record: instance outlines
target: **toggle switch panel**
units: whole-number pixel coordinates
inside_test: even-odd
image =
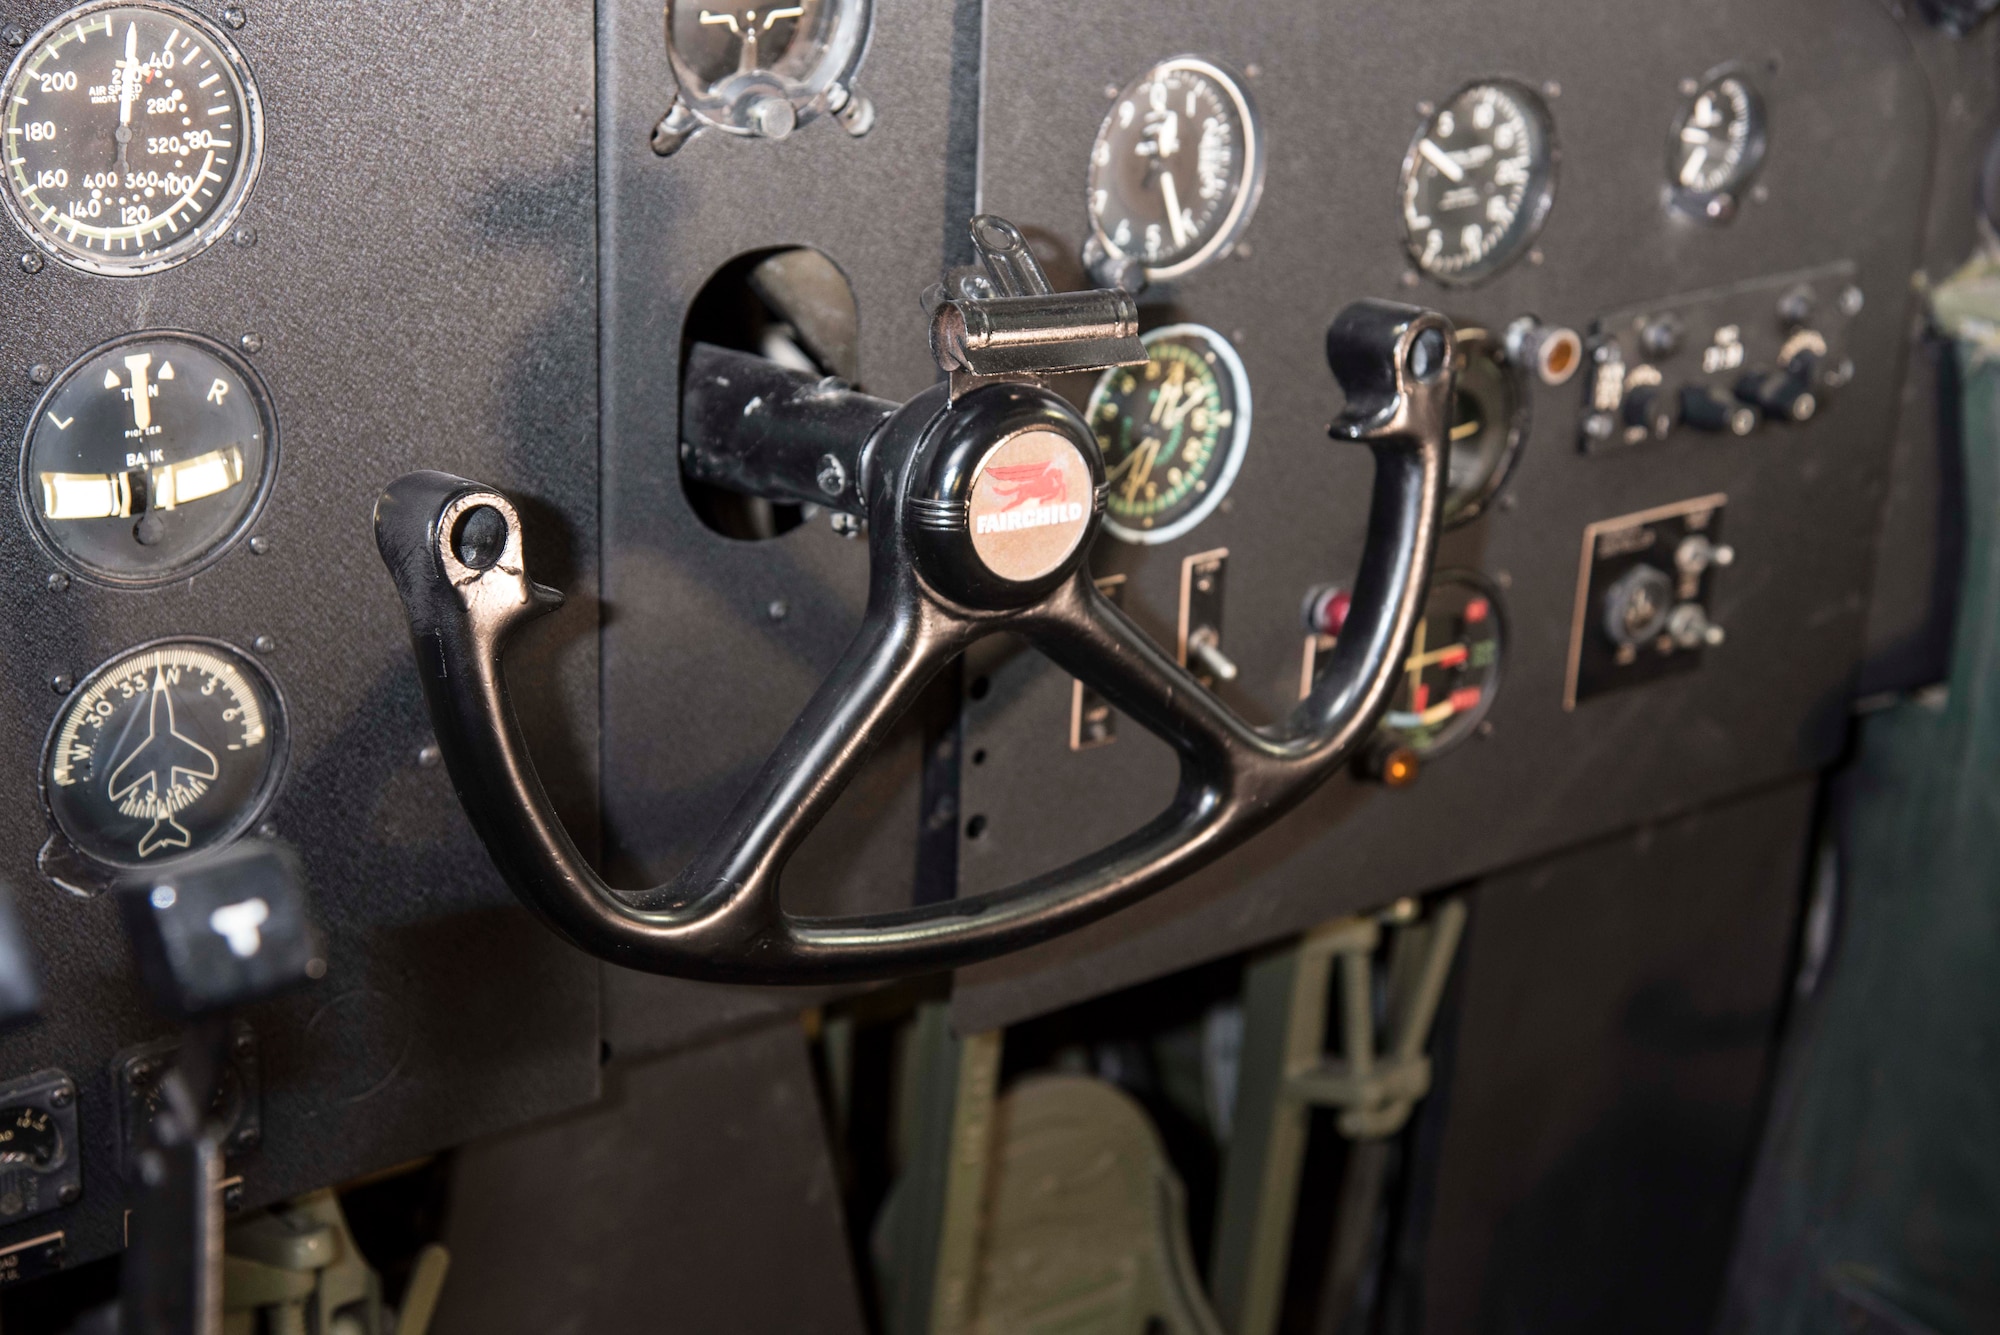
[[[1598,319],[1590,340],[1579,436],[1582,451],[1595,455],[1675,439],[1739,440],[1778,426],[1808,422],[1826,407],[1829,397],[1852,378],[1854,367],[1846,351],[1848,328],[1865,304],[1851,263],[1843,262],[1800,273],[1781,275],[1626,309]]]
[[[1727,637],[1712,613],[1715,573],[1735,561],[1734,550],[1721,540],[1721,519],[1727,497],[1717,494],[1594,523],[1585,529],[1573,620],[1564,702],[1565,710],[1604,691],[1641,684],[1698,668],[1706,650],[1721,645]]]

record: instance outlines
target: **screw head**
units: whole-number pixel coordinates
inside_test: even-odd
[[[263,344],[262,336],[253,332],[246,332],[240,336],[238,343],[243,352],[253,355],[261,351]]]
[[[50,680],[51,689],[58,695],[66,695],[74,688],[75,682],[73,676],[67,673],[57,673]]]
[[[253,227],[239,225],[233,232],[231,238],[233,243],[239,247],[246,249],[255,246],[257,239],[257,233]]]
[[[47,588],[54,593],[60,593],[66,591],[70,586],[70,578],[62,572],[54,572],[49,575],[46,582]]]
[[[255,636],[252,642],[252,648],[259,653],[269,653],[275,650],[277,644],[273,636],[266,634]]]
[[[58,1195],[60,1203],[67,1205],[75,1204],[81,1197],[81,1187],[76,1183],[72,1182],[64,1184],[59,1190]]]
[[[18,24],[10,23],[0,27],[0,42],[11,47],[18,47],[24,45],[26,38],[25,30]]]
[[[260,823],[257,828],[257,833],[260,838],[273,839],[278,836],[278,828],[273,821],[267,820]]]
[[[1849,286],[1842,291],[1839,298],[1839,305],[1842,313],[1850,317],[1858,315],[1864,307],[1865,299],[1863,292],[1858,286]]]
[[[837,497],[846,489],[848,480],[846,470],[840,460],[831,454],[825,454],[819,462],[816,481],[821,491],[830,497]]]
[[[45,265],[44,257],[39,253],[30,251],[21,255],[19,262],[20,267],[25,273],[36,274],[42,271]]]
[[[435,768],[440,765],[442,760],[441,749],[435,742],[422,746],[417,753],[417,763],[422,768]]]
[[[229,6],[223,10],[221,16],[224,23],[233,30],[239,30],[244,27],[247,22],[247,15],[244,9],[238,6]]]
[[[50,1106],[56,1108],[65,1108],[70,1104],[74,1096],[74,1089],[68,1085],[59,1085],[51,1091],[49,1097]]]
[[[767,606],[767,615],[772,622],[782,622],[789,616],[789,605],[785,600],[779,599],[770,602]]]
[[[32,384],[47,385],[53,377],[53,369],[46,364],[38,363],[29,368],[27,375]]]
[[[254,535],[249,539],[248,546],[251,554],[260,555],[267,553],[271,547],[268,539],[262,535]]]

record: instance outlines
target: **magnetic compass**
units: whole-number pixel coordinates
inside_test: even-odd
[[[1105,529],[1126,541],[1149,544],[1165,542],[1193,529],[1220,503],[1239,471],[1250,436],[1252,397],[1240,355],[1219,333],[1198,325],[1184,324],[1155,329],[1142,337],[1149,359],[1143,367],[1112,368],[1101,376],[1085,412],[1102,452],[1108,480]]]
[[[87,578],[112,585],[145,586],[186,577],[218,556],[247,530],[268,493],[276,463],[275,421],[267,397],[250,369],[217,343],[186,333],[144,333],[113,341],[83,356],[54,383],[37,408],[22,451],[21,502],[29,527],[52,557]]]
[[[734,134],[780,139],[821,113],[833,114],[850,134],[865,135],[874,121],[873,105],[851,84],[869,29],[871,0],[778,0],[774,3],[743,4],[740,0],[666,0],[665,15],[668,52],[678,85],[676,105],[653,135],[655,152],[672,153],[703,124]]]
[[[1693,86],[1671,126],[1667,149],[1668,192],[1671,203],[1684,214],[1709,222],[1724,223],[1734,216],[1741,192],[1751,184],[1762,165],[1769,140],[1763,97],[1743,72],[1727,67]]]
[[[43,762],[43,794],[58,832],[79,852],[98,863],[120,866],[150,865],[223,844],[244,832],[265,810],[281,776],[286,750],[284,710],[274,683],[260,668],[225,644],[177,638],[134,648],[95,672],[69,697],[51,732]]]
[[[1469,572],[1444,572],[1436,578],[1412,642],[1396,692],[1380,726],[1383,733],[1427,761],[1471,738],[1489,709],[1500,680],[1505,630],[1498,593],[1482,578]]]
[[[1089,209],[1094,235],[1085,255],[1094,271],[1136,263],[1150,281],[1179,276],[1225,253],[1246,227],[1261,190],[1264,159],[1263,137],[1253,105],[1236,80],[1212,62],[1184,55],[1156,65],[1120,93],[1098,133],[1089,169]]]
[[[1541,97],[1523,85],[1497,80],[1471,84],[1427,116],[1410,148],[1402,170],[1401,197],[1406,245],[1419,270],[1444,283],[1470,283],[1497,273],[1525,253],[1545,221],[1555,196],[1555,154],[1553,122]]]
[[[216,241],[234,219],[257,174],[263,125],[255,85],[241,55],[222,33],[188,9],[155,0],[105,0],[75,8],[35,34],[0,83],[0,157],[5,205],[41,250],[74,267],[108,275],[144,275],[178,264]]]

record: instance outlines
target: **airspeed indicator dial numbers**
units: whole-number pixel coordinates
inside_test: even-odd
[[[1152,281],[1179,276],[1226,252],[1247,224],[1261,188],[1264,143],[1254,108],[1236,80],[1209,61],[1183,56],[1157,64],[1119,94],[1099,131],[1088,172],[1089,210],[1096,244],[1113,256],[1137,262]]]
[[[193,639],[156,642],[130,651],[96,671],[69,697],[49,736],[42,772],[43,794],[55,826],[76,850],[98,863],[121,867],[150,865],[218,846],[241,834],[261,815],[276,788],[286,753],[285,717],[275,686],[262,670],[225,644]]]
[[[1505,81],[1489,81],[1469,86],[1427,117],[1411,146],[1402,170],[1401,199],[1406,245],[1419,270],[1444,283],[1470,283],[1497,273],[1522,255],[1539,232],[1553,202],[1555,153],[1552,121],[1541,98],[1527,87]]]
[[[106,0],[74,9],[35,35],[12,64],[0,89],[0,178],[7,210],[42,250],[77,268],[110,275],[142,275],[174,265],[213,243],[232,221],[256,174],[262,127],[255,87],[241,56],[223,35],[190,11],[165,3]]]

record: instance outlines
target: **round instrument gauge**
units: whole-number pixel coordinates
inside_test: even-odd
[[[1247,225],[1261,190],[1264,161],[1263,139],[1254,107],[1236,80],[1209,61],[1183,55],[1157,64],[1119,94],[1096,139],[1089,168],[1089,211],[1096,245],[1114,259],[1137,263],[1151,281],[1177,277],[1226,252]]]
[[[1505,481],[1519,455],[1526,433],[1525,405],[1515,375],[1502,363],[1495,340],[1483,329],[1467,328],[1456,331],[1456,357],[1452,422],[1450,430],[1444,520],[1447,527],[1467,523],[1483,512]]]
[[[1763,98],[1742,73],[1731,70],[1713,73],[1693,90],[1673,120],[1667,147],[1668,194],[1676,208],[1703,221],[1724,222],[1734,215],[1740,193],[1750,184],[1761,167],[1767,149],[1768,135]]]
[[[681,100],[704,120],[730,132],[782,138],[811,113],[845,103],[845,89],[836,92],[837,82],[857,63],[869,24],[868,0],[797,0],[793,3],[751,4],[667,0],[665,11],[667,42]]]
[[[65,1156],[65,1147],[61,1130],[52,1114],[45,1108],[29,1104],[0,1109],[0,1171],[26,1169],[41,1172],[60,1165]]]
[[[189,333],[145,333],[113,341],[83,356],[53,384],[37,408],[22,451],[21,502],[30,528],[55,560],[93,581],[120,586],[146,586],[183,578],[217,557],[251,525],[270,488],[277,458],[274,416],[254,372],[219,345]]]
[[[139,646],[98,669],[68,698],[49,735],[42,772],[44,798],[56,827],[76,850],[99,863],[128,867],[153,864],[224,844],[246,831],[267,807],[281,776],[287,747],[282,701],[272,680],[256,665],[227,645],[207,640],[175,639]]]
[[[261,113],[254,83],[240,54],[222,34],[190,10],[157,1],[105,0],[72,10],[36,34],[15,59],[0,88],[0,153],[4,153],[4,203],[39,248],[76,268],[108,275],[144,275],[178,264],[216,241],[233,220],[256,176],[262,135]]]
[[[1545,221],[1554,199],[1556,154],[1552,119],[1542,99],[1527,87],[1508,81],[1487,81],[1468,86],[1428,116],[1412,144],[1402,168],[1401,195],[1406,244],[1419,270],[1444,283],[1470,283],[1495,274],[1523,255]]]
[[[1143,367],[1112,368],[1099,379],[1085,413],[1102,451],[1108,482],[1105,529],[1126,541],[1148,544],[1165,542],[1192,530],[1220,503],[1238,473],[1250,437],[1251,401],[1248,379],[1238,353],[1221,335],[1200,325],[1184,324],[1159,328],[1142,336],[1149,358]]]
[[[1443,572],[1435,580],[1393,700],[1380,726],[1383,732],[1427,761],[1472,737],[1490,708],[1500,681],[1505,630],[1498,593],[1482,578],[1469,572]]]

